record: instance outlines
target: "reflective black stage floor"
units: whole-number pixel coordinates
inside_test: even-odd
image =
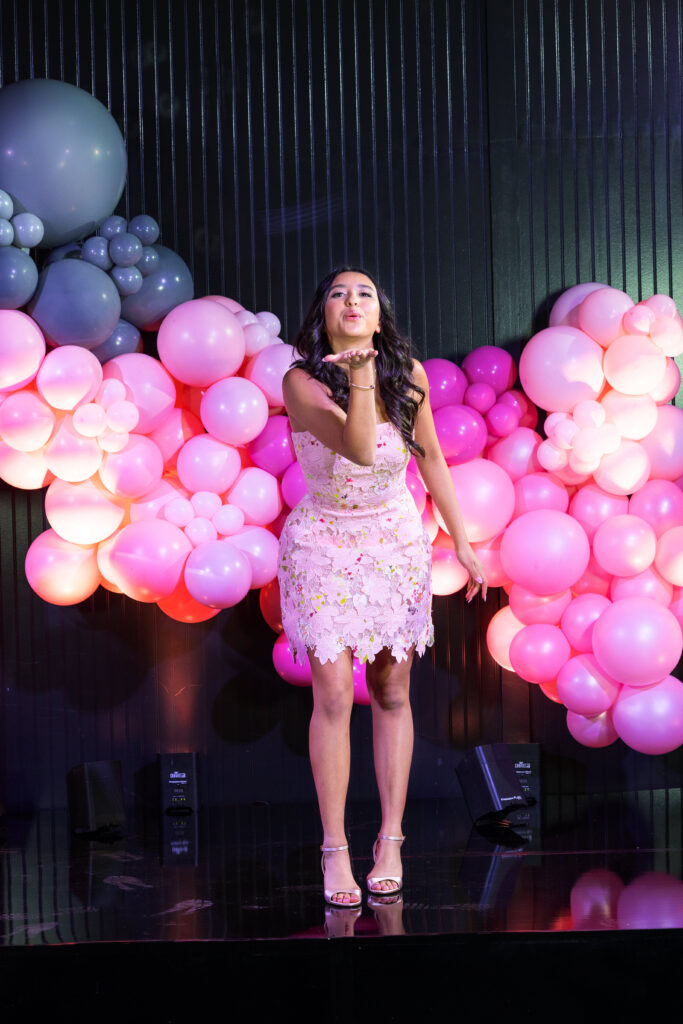
[[[555,1000],[554,1018],[580,1011],[588,997],[607,1011],[633,1010],[648,991],[657,1000],[683,955],[683,874],[680,790],[662,790],[594,798],[551,798],[497,830],[474,830],[460,801],[425,801],[409,805],[405,820],[404,891],[400,899],[350,912],[323,906],[316,815],[313,807],[258,805],[205,809],[196,819],[130,821],[123,836],[105,841],[73,838],[65,811],[41,812],[29,818],[6,818],[0,837],[0,963],[7,1008],[20,1013],[58,999],[74,1020],[110,1014],[126,988],[141,986],[137,1002],[149,1021],[204,1020],[191,998],[232,989],[231,1006],[277,1012],[282,1000],[296,998],[298,1019],[347,1016],[345,1010],[373,1005],[399,1021],[412,999],[436,1009],[469,1005],[483,1019],[517,1019],[515,1008],[535,994],[518,1019],[543,1019],[541,995]],[[372,867],[369,854],[377,825],[375,806],[351,805],[348,827],[359,882]],[[318,1001],[333,998],[334,1008],[321,1013]]]

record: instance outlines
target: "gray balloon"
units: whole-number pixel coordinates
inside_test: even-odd
[[[152,247],[159,256],[159,263],[156,270],[144,278],[142,286],[138,292],[125,298],[122,304],[122,316],[141,330],[156,330],[161,321],[176,306],[192,298],[194,294],[193,281],[188,267],[177,253],[163,246],[157,245]]]
[[[20,249],[12,246],[5,248],[0,248],[0,309],[18,309],[26,304],[35,292],[38,281],[38,273],[36,265],[32,258]]]
[[[127,159],[122,135],[115,121],[103,105],[87,92],[67,83],[48,79],[28,79],[0,88],[0,182],[14,200],[14,213],[31,212],[44,222],[45,232],[41,246],[51,248],[90,234],[115,208],[125,185]]]
[[[107,273],[82,260],[67,258],[49,265],[41,272],[36,292],[28,307],[28,312],[39,325],[49,343],[56,345],[74,344],[90,349],[102,343],[111,335],[121,315],[121,302],[116,286]]]

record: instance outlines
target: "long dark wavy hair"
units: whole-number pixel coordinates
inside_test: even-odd
[[[294,346],[301,357],[291,365],[304,369],[308,374],[328,387],[334,401],[346,412],[350,394],[348,376],[342,367],[324,361],[324,357],[332,353],[325,327],[325,305],[334,280],[339,274],[347,272],[363,274],[372,281],[376,289],[380,307],[379,332],[374,335],[373,343],[377,353],[375,363],[380,394],[389,420],[400,433],[409,451],[424,456],[424,450],[412,437],[419,408],[424,399],[424,390],[412,381],[411,342],[398,331],[389,298],[371,274],[361,268],[343,265],[335,268],[320,281],[308,311],[294,341]]]

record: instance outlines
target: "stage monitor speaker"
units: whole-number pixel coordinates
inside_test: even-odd
[[[163,813],[173,816],[185,816],[194,813],[198,810],[197,763],[198,755],[194,752],[184,752],[182,753],[162,753],[158,755],[161,787],[161,808]]]
[[[79,834],[85,834],[117,830],[125,824],[125,812],[123,792],[121,762],[117,760],[88,762],[72,767],[67,774],[67,793],[72,832]]]
[[[471,817],[475,822],[484,817],[499,818],[512,808],[528,806],[507,745],[503,743],[495,743],[475,747],[472,751],[468,752],[458,765],[456,770]]]

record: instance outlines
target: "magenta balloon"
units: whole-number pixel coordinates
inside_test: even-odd
[[[263,587],[273,581],[277,577],[278,554],[279,547],[277,538],[268,530],[259,526],[247,526],[230,536],[230,543],[247,554],[251,566],[252,574],[251,589]]]
[[[366,663],[359,662],[355,657],[353,660],[353,681],[354,703],[367,706],[371,703],[366,680]]]
[[[194,299],[175,307],[164,319],[158,331],[157,343],[160,359],[174,377],[187,385],[205,388],[223,378],[232,376],[240,367],[245,355],[245,344],[242,326],[234,313],[216,301],[205,299]]]
[[[623,315],[634,306],[632,299],[624,292],[611,287],[606,287],[593,291],[583,299],[578,309],[578,327],[605,348],[615,339],[624,333],[622,326]]]
[[[517,584],[513,584],[510,589],[509,594],[510,607],[517,619],[526,625],[541,623],[551,624],[555,625],[559,623],[563,613],[570,603],[572,599],[571,591],[566,590],[557,594],[545,595],[539,595]]]
[[[177,470],[180,481],[190,492],[206,490],[222,494],[234,483],[241,469],[241,460],[239,452],[232,446],[225,444],[209,435],[202,433],[189,439],[180,450],[177,457]]]
[[[579,489],[571,500],[569,507],[569,514],[581,524],[591,541],[600,525],[611,518],[627,513],[629,509],[629,501],[627,496],[608,493],[595,484],[590,483]]]
[[[672,612],[653,601],[643,598],[627,598],[614,603],[598,619],[593,630],[593,651],[602,668],[617,680],[631,686],[646,686],[661,680],[673,670],[679,660],[683,643],[683,635],[681,628]]]
[[[592,640],[593,628],[600,615],[613,603],[603,594],[586,592],[575,597],[563,612],[560,625],[572,648],[581,653],[591,652],[593,647]]]
[[[592,748],[601,748],[609,745],[619,738],[612,723],[612,711],[610,709],[595,716],[583,716],[571,711],[567,712],[566,720],[568,730],[575,740],[583,745]]]
[[[134,352],[115,357],[103,365],[104,380],[119,380],[126,386],[128,399],[134,403],[138,409],[140,416],[136,431],[141,434],[145,434],[161,426],[174,408],[176,399],[176,388],[171,376],[157,360],[143,353]]]
[[[514,512],[515,518],[527,512],[542,509],[550,509],[566,513],[569,505],[569,494],[564,484],[552,474],[543,472],[531,472],[515,480],[515,507]]]
[[[424,361],[423,365],[429,384],[429,393],[431,408],[435,411],[447,405],[457,405],[462,402],[468,383],[466,376],[458,366],[449,360],[440,358],[432,358]]]
[[[656,425],[647,437],[639,442],[649,458],[651,477],[674,481],[683,475],[683,410],[673,405],[659,405]]]
[[[308,484],[299,463],[295,462],[286,470],[282,478],[281,484],[282,496],[287,506],[294,508],[308,492]]]
[[[655,755],[671,752],[683,744],[683,683],[669,675],[654,685],[645,687],[624,686],[612,710],[613,724],[620,738],[632,748],[644,754]]]
[[[480,455],[486,443],[487,431],[483,417],[473,409],[460,405],[448,405],[438,410],[434,415],[434,422],[439,443],[445,459],[451,464],[464,463]]]
[[[538,410],[523,392],[517,389],[513,389],[505,392],[498,397],[501,404],[509,404],[515,409],[519,410],[520,414],[519,426],[535,429],[538,423]]]
[[[247,467],[240,473],[228,494],[229,503],[244,511],[246,525],[264,526],[275,521],[282,508],[282,498],[280,486],[275,476],[257,467]]]
[[[673,594],[673,585],[665,580],[654,567],[651,566],[642,572],[627,578],[615,578],[611,584],[610,593],[612,600],[616,602],[625,598],[635,597],[653,600],[665,607],[669,607]]]
[[[115,573],[115,582],[125,594],[136,600],[144,602],[155,602],[171,596],[175,590],[181,577],[184,565],[192,546],[181,529],[164,520],[141,520],[124,527],[115,537],[109,553],[109,559]]]
[[[50,529],[37,536],[28,549],[25,561],[25,572],[29,584],[38,596],[50,603],[62,606],[77,604],[89,597],[97,588],[101,581],[94,547],[75,544],[62,538]]]
[[[466,532],[471,543],[490,539],[503,530],[510,520],[514,507],[514,485],[505,471],[494,463],[483,459],[475,459],[462,464],[450,467],[450,473],[455,487]],[[434,513],[441,527],[445,530],[445,523],[438,508],[434,507]]]
[[[503,348],[488,345],[478,347],[467,354],[462,362],[462,368],[470,384],[481,383],[490,384],[497,396],[513,387],[517,377],[517,368],[511,355]]]
[[[225,608],[233,606],[243,599],[251,587],[252,571],[249,556],[230,542],[222,540],[206,541],[190,553],[185,566],[184,578],[187,589],[193,598],[206,606],[216,608]]]
[[[105,454],[99,472],[102,482],[111,493],[120,497],[133,498],[144,495],[159,483],[163,474],[163,458],[159,449],[147,436],[131,433],[127,444],[121,451]]]
[[[485,421],[489,432],[494,437],[506,437],[512,433],[518,426],[521,417],[517,409],[513,406],[501,402],[496,404],[490,408],[485,417]]]
[[[619,899],[617,910],[617,925],[619,929],[679,929],[683,927],[683,884],[681,880],[663,872],[649,872],[633,880],[624,890]]]
[[[310,686],[312,681],[311,669],[308,655],[303,651],[304,662],[295,661],[286,634],[281,633],[276,640],[273,649],[273,662],[276,672],[286,681],[293,685],[300,686]]]
[[[603,284],[594,282],[576,284],[561,294],[555,302],[549,314],[549,327],[566,325],[578,327],[578,310],[585,297],[593,292],[607,287]]]
[[[593,554],[604,570],[616,576],[634,576],[648,568],[654,560],[657,544],[655,533],[651,526],[644,520],[630,513],[613,517],[600,525],[593,538]]]
[[[540,469],[536,453],[542,439],[539,434],[529,428],[517,427],[513,432],[496,443],[489,449],[488,458],[503,468],[514,482],[534,472]]]
[[[464,403],[478,412],[484,416],[496,403],[496,394],[493,388],[487,383],[479,382],[468,386],[463,399]],[[520,407],[519,412],[519,417],[521,418],[522,411]]]
[[[46,344],[41,330],[31,317],[17,310],[4,309],[0,311],[0,392],[13,390],[30,382],[37,373],[46,352]]]
[[[598,344],[578,329],[564,326],[546,328],[533,336],[522,351],[519,370],[521,383],[528,397],[537,405],[549,411],[571,411],[578,402],[589,399],[597,399],[604,385],[604,376],[602,368],[603,351]]]
[[[262,392],[253,382],[237,377],[220,380],[207,389],[201,401],[201,419],[207,431],[225,443],[236,445],[244,445],[255,439],[263,430],[268,419],[268,403]]]
[[[288,417],[284,415],[272,415],[268,420],[263,430],[248,446],[249,455],[255,465],[279,478],[283,475],[285,471],[295,460],[296,456],[291,437],[291,430]]]
[[[557,692],[561,700],[569,710],[581,715],[592,716],[600,714],[612,706],[621,689],[621,684],[604,672],[593,655],[589,653],[583,653],[569,659],[561,669],[557,677]]]
[[[673,481],[656,479],[647,482],[630,500],[629,511],[649,523],[658,538],[670,528],[683,525],[683,492]]]
[[[565,513],[547,509],[543,509],[524,514],[510,524],[503,537],[501,545],[501,558],[504,569],[513,581],[539,594],[553,594],[571,587],[583,574],[588,566],[590,555],[590,545],[581,525]]]
[[[510,646],[510,661],[514,670],[521,678],[534,683],[546,683],[556,678],[560,670],[570,657],[571,651],[569,644],[561,630],[557,626],[542,623],[527,626],[514,636]]]

